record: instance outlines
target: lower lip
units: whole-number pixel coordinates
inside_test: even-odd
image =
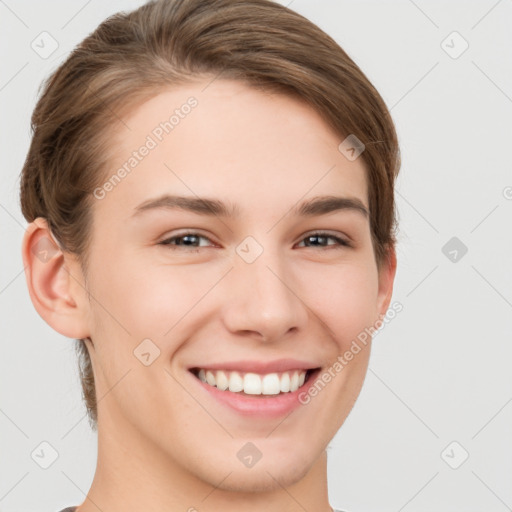
[[[299,400],[299,396],[304,396],[313,384],[321,369],[313,371],[306,382],[294,392],[281,393],[277,395],[258,395],[254,397],[251,396],[233,392],[227,390],[223,391],[202,381],[190,372],[194,380],[213,398],[219,402],[229,407],[242,415],[253,417],[277,418],[290,413],[301,405],[303,405]]]

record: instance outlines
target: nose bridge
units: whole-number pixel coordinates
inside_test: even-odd
[[[302,328],[307,318],[306,307],[296,293],[297,283],[293,282],[292,273],[286,267],[285,255],[281,252],[265,247],[253,261],[248,255],[256,249],[249,240],[247,247],[242,243],[238,249],[229,285],[231,291],[229,304],[225,319],[228,328],[233,331],[250,331],[257,332],[268,341],[284,336],[288,331],[294,328]]]

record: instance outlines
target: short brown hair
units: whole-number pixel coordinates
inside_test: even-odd
[[[21,174],[20,197],[22,213],[29,223],[39,216],[47,220],[50,230],[62,249],[77,255],[86,277],[88,269],[87,259],[91,228],[92,191],[105,180],[102,174],[108,170],[109,150],[107,132],[130,108],[166,89],[203,76],[219,76],[239,80],[253,87],[287,94],[309,103],[340,136],[340,142],[349,135],[355,135],[366,147],[361,155],[367,172],[371,236],[378,268],[396,243],[396,215],[394,197],[394,183],[400,167],[400,153],[394,125],[384,101],[361,70],[334,40],[314,24],[299,14],[271,0],[155,0],[131,12],[111,15],[74,49],[68,57],[45,82],[31,119],[32,141]],[[93,371],[85,340],[76,340],[83,395],[91,427],[97,429],[97,411]]]

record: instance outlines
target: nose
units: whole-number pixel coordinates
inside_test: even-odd
[[[301,297],[300,282],[289,265],[277,256],[265,251],[254,262],[248,263],[240,258],[236,258],[235,268],[230,272],[225,284],[227,288],[226,295],[228,299],[224,305],[223,318],[226,328],[232,333],[247,336],[257,336],[260,341],[271,342],[281,339],[289,333],[303,329],[308,319],[308,309],[306,305],[306,297]]]

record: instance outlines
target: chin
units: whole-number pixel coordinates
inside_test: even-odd
[[[280,466],[272,465],[258,469],[254,468],[234,472],[218,487],[227,491],[237,492],[260,493],[278,491],[293,485],[298,482],[306,475],[310,468],[308,467],[299,467],[296,465],[289,464]]]
[[[203,475],[203,479],[216,488],[232,492],[241,492],[254,493],[271,492],[280,490],[284,487],[289,487],[300,481],[309,472],[315,461],[312,459],[308,461],[299,461],[296,453],[294,457],[270,457],[265,461],[261,458],[252,468],[247,468],[237,461],[236,466],[230,465],[220,470],[218,466],[215,471],[208,471],[208,475]],[[219,474],[224,474],[226,478],[219,483]]]

